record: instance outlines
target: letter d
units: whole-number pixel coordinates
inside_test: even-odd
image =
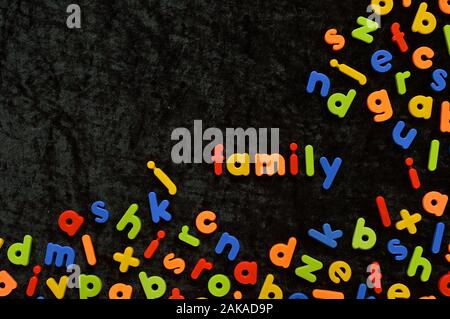
[[[32,237],[29,235],[25,235],[24,238],[23,243],[15,243],[10,246],[7,253],[8,258],[11,263],[17,265],[27,266],[29,263],[31,248],[32,241]]]
[[[330,96],[327,102],[327,105],[329,110],[332,114],[336,115],[340,118],[344,118],[348,111],[356,95],[356,91],[352,88],[348,93],[347,95],[340,93],[336,93]]]
[[[270,253],[270,259],[274,265],[285,268],[289,268],[291,261],[296,245],[297,241],[296,238],[292,237],[288,240],[288,245],[281,243],[276,244],[271,248]]]

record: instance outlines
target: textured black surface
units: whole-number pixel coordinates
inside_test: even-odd
[[[365,281],[367,265],[376,259],[382,265],[384,290],[393,283],[400,282],[411,288],[412,296],[437,295],[437,279],[449,270],[443,253],[432,257],[430,249],[436,218],[424,213],[416,235],[382,227],[375,204],[375,196],[385,195],[394,222],[398,220],[400,208],[422,213],[421,198],[429,189],[448,193],[449,137],[439,132],[439,105],[448,95],[448,89],[438,95],[429,89],[431,71],[419,71],[412,66],[410,54],[402,56],[390,41],[389,25],[400,20],[411,49],[427,44],[436,50],[435,66],[450,70],[442,29],[448,18],[438,13],[439,26],[431,36],[412,34],[410,28],[417,6],[404,10],[398,2],[394,11],[382,20],[382,30],[375,33],[375,42],[369,46],[349,36],[359,15],[367,16],[366,2],[354,1],[79,1],[82,11],[82,30],[70,30],[65,26],[67,1],[27,1],[9,0],[0,2],[0,236],[6,240],[0,251],[0,268],[8,270],[19,282],[19,288],[10,296],[22,299],[33,264],[42,264],[48,241],[72,245],[77,251],[77,260],[85,273],[99,275],[105,285],[100,297],[106,298],[109,287],[116,282],[132,283],[137,298],[145,298],[137,275],[140,270],[164,277],[169,288],[178,287],[186,297],[210,296],[207,289],[208,274],[195,281],[189,278],[190,271],[201,256],[215,262],[214,273],[224,272],[232,279],[232,291],[239,290],[247,297],[257,297],[267,273],[274,274],[286,297],[295,292],[310,293],[314,287],[343,290],[348,297],[355,297],[358,285]],[[280,127],[281,153],[288,154],[289,142],[298,142],[300,149],[311,143],[316,151],[316,176],[309,178],[302,173],[295,177],[248,177],[214,176],[212,166],[205,164],[174,165],[170,160],[171,132],[176,127],[192,127],[194,119],[202,119],[205,127]],[[340,120],[328,112],[325,99],[305,92],[306,83],[311,70],[323,72],[332,77],[332,92],[345,92],[354,87],[359,93],[346,117]],[[258,284],[254,287],[242,287],[232,277],[233,263],[213,251],[222,231],[227,231],[240,239],[241,249],[238,260],[256,260],[259,266]],[[434,265],[431,279],[426,284],[405,275],[408,261],[396,262],[385,247],[390,238],[399,238],[411,248],[420,244]],[[113,253],[131,245],[140,254],[159,229],[167,230],[168,235],[154,259],[123,275],[112,258]],[[192,248],[179,241],[177,235],[183,224],[194,227],[195,216],[202,210],[212,210],[218,214],[219,231],[210,236],[201,236],[201,247]],[[376,125],[364,102],[369,93],[383,88],[389,90],[395,110],[394,119]],[[378,242],[374,249],[366,252],[351,249],[351,237],[358,216],[366,218],[368,225],[377,230]],[[137,239],[130,241],[114,227],[131,203],[139,203],[143,227]],[[270,263],[268,252],[273,243],[286,242],[290,236],[298,237],[299,244],[289,269],[277,268]],[[5,252],[11,243],[22,239],[25,234],[33,235],[32,257],[29,267],[11,266]],[[306,236],[309,228],[319,228],[325,221],[345,232],[336,250],[325,247]],[[419,94],[436,96],[433,116],[429,121],[413,119],[406,108],[410,97]],[[391,130],[399,118],[418,129],[419,134],[410,150],[404,152],[392,142]],[[160,199],[169,199],[173,220],[169,223],[152,224],[147,198],[148,191],[156,191]],[[88,220],[75,238],[69,238],[58,229],[57,218],[66,209],[76,210]],[[317,161],[318,156],[340,157],[345,161],[330,191],[322,190],[323,175]],[[294,275],[303,252],[320,260],[325,266],[314,285]],[[370,83],[364,88],[329,67],[328,62],[332,56],[365,72]],[[346,260],[353,269],[352,281],[336,286],[328,279],[327,268],[335,260]],[[394,53],[393,70],[383,75],[372,72],[369,56],[380,47]],[[151,158],[177,183],[178,193],[171,197],[145,166]],[[336,54],[323,42],[323,34],[329,27],[335,27],[347,37],[346,49]],[[178,276],[164,269],[161,258],[171,251],[186,259],[187,270]],[[82,233],[92,234],[99,262],[96,267],[86,266],[81,244]],[[414,156],[423,186],[418,192],[411,189],[403,159],[410,155]],[[105,225],[96,224],[88,209],[95,200],[104,200],[111,213],[111,220]],[[426,170],[429,142],[437,137],[442,145],[438,170],[433,174]],[[407,96],[399,97],[395,92],[395,71],[412,70]],[[54,267],[45,267],[41,278],[57,277],[64,272]],[[40,295],[52,297],[43,280],[37,290]],[[68,290],[66,296],[76,298],[77,291]],[[449,238],[448,231],[443,241],[446,248]],[[439,219],[449,225],[448,215]]]

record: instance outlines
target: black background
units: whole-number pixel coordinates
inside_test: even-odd
[[[213,273],[225,273],[232,281],[232,291],[241,290],[246,298],[257,298],[266,274],[272,273],[287,297],[294,292],[310,293],[313,288],[343,290],[348,298],[355,298],[358,285],[367,277],[366,268],[373,260],[380,262],[383,274],[383,298],[390,284],[398,282],[406,284],[415,298],[427,295],[439,296],[437,280],[449,270],[444,254],[450,236],[446,233],[440,255],[432,255],[430,249],[437,218],[422,211],[421,200],[425,193],[432,190],[448,193],[449,144],[447,135],[439,132],[440,103],[448,97],[448,89],[440,93],[430,91],[431,73],[437,67],[449,70],[449,60],[442,29],[449,20],[432,2],[430,9],[438,17],[438,28],[430,35],[413,34],[410,28],[418,6],[417,1],[407,10],[397,0],[394,11],[382,18],[382,29],[374,33],[375,41],[370,45],[350,38],[358,16],[366,16],[367,1],[124,1],[77,1],[82,9],[82,29],[67,29],[66,22],[68,1],[27,1],[8,0],[0,2],[0,235],[6,241],[0,252],[0,268],[9,270],[20,286],[10,297],[22,299],[33,265],[43,263],[47,242],[73,245],[77,252],[77,262],[86,274],[98,274],[105,284],[100,297],[106,298],[109,287],[117,282],[133,284],[136,298],[145,298],[137,274],[142,271],[165,278],[169,289],[179,287],[186,298],[210,297],[206,282]],[[301,150],[310,143],[316,150],[316,177],[305,177],[302,153],[299,176],[257,177],[214,176],[212,166],[205,164],[174,165],[170,160],[172,130],[178,127],[193,129],[194,119],[202,119],[204,127],[276,127],[280,128],[282,154],[288,155],[289,143],[296,142]],[[357,89],[357,96],[345,118],[339,119],[327,111],[326,102],[318,93],[311,95],[305,89],[309,74],[313,70],[326,73],[332,80],[331,93]],[[405,275],[409,259],[398,263],[387,251],[386,242],[397,237],[410,248],[422,244],[433,265],[432,277],[425,283]],[[212,210],[218,215],[219,231],[210,236],[200,236],[201,246],[195,249],[179,241],[177,235],[183,224],[194,228],[195,215],[204,210]],[[424,213],[416,235],[381,226],[375,202],[376,195],[385,196],[394,223],[399,220],[400,209]],[[374,123],[365,102],[368,93],[384,88],[389,90],[395,118],[383,123]],[[132,242],[122,233],[115,230],[116,223],[131,203],[138,203],[143,226],[137,238]],[[350,243],[357,217],[365,217],[367,225],[375,229],[378,237],[377,245],[370,251],[353,250]],[[299,242],[290,268],[286,270],[272,265],[267,254],[274,243],[285,242],[294,235]],[[7,261],[6,252],[11,243],[22,240],[25,233],[33,236],[32,256],[29,267],[14,266]],[[329,248],[307,237],[308,228],[319,229],[325,221],[345,232],[336,250]],[[303,253],[312,256],[325,263],[316,283],[311,284],[293,274]],[[233,279],[234,264],[243,260],[259,262],[258,284],[254,287],[243,287]],[[150,218],[147,194],[156,190],[159,200],[169,199],[173,221],[154,225]],[[58,230],[57,219],[60,213],[70,208],[86,217],[86,223],[73,239]],[[416,120],[407,111],[409,98],[420,94],[433,96],[435,100],[432,119]],[[224,255],[216,255],[213,248],[224,230],[240,239],[241,250],[236,262],[230,263]],[[391,130],[400,118],[419,132],[411,148],[405,152],[392,142]],[[331,189],[322,190],[323,174],[317,160],[319,156],[342,157],[343,164]],[[122,275],[111,255],[132,245],[143,262],[142,266]],[[328,66],[332,56],[366,73],[370,82],[364,88]],[[433,69],[422,71],[415,69],[411,60],[412,50],[423,45],[431,46],[436,52]],[[352,266],[353,276],[348,284],[334,285],[328,277],[328,267],[334,260],[344,260]],[[378,74],[370,67],[370,57],[377,49],[387,49],[394,55],[393,68],[388,74]],[[146,167],[147,160],[154,160],[176,183],[179,192],[171,197]],[[390,40],[389,26],[395,21],[400,22],[411,49],[403,56]],[[331,27],[337,28],[348,40],[345,49],[336,54],[323,40],[323,34]],[[178,277],[163,267],[162,259],[170,251],[186,259],[187,269]],[[150,261],[142,259],[142,252],[160,228],[169,233],[156,256]],[[93,267],[86,265],[80,239],[85,232],[92,235],[99,265]],[[442,141],[438,169],[435,173],[426,171],[429,145],[433,137]],[[96,224],[89,206],[96,200],[104,200],[112,216],[107,224]],[[195,282],[188,276],[200,256],[214,262],[215,269]],[[404,160],[408,156],[414,157],[423,187],[417,191],[411,189]],[[406,70],[412,71],[407,94],[401,98],[396,92],[394,74]],[[52,276],[57,278],[65,272],[55,267],[44,267],[37,294],[50,298],[52,294],[42,280]],[[77,291],[67,290],[66,298],[78,298]],[[438,219],[449,225],[448,215]]]

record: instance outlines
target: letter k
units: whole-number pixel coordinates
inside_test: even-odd
[[[340,230],[335,230],[334,232],[331,228],[330,224],[326,223],[322,225],[323,231],[323,233],[320,232],[314,229],[310,229],[308,232],[308,235],[313,238],[332,248],[336,248],[337,247],[337,243],[336,239],[342,238],[343,234],[344,233]]]
[[[163,200],[158,206],[157,196],[156,198],[156,193],[152,192],[150,192],[148,196],[149,196],[150,207],[152,220],[155,223],[159,223],[160,219],[161,218],[166,221],[170,221],[172,218],[171,214],[168,212],[166,210],[169,205],[170,204],[168,200]]]

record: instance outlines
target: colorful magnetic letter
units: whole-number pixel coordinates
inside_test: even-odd
[[[89,265],[94,266],[95,266],[97,262],[95,252],[90,235],[85,234],[85,235],[82,236],[82,242],[84,249],[86,257],[86,259]]]
[[[411,115],[417,118],[429,119],[431,117],[433,104],[433,98],[420,95],[412,98],[409,103],[408,106],[409,111]]]
[[[333,282],[337,284],[341,282],[341,278],[343,282],[348,282],[350,279],[352,275],[351,267],[345,262],[343,261],[335,261],[330,265],[328,273],[331,280]]]
[[[13,290],[17,288],[17,283],[13,277],[5,270],[1,270],[3,271],[0,271],[0,297],[4,297],[9,295]]]
[[[395,77],[396,81],[397,91],[399,95],[403,95],[407,92],[406,85],[406,79],[410,78],[411,74],[410,71],[406,71],[404,72],[400,72],[396,73]]]
[[[297,267],[295,270],[295,274],[300,277],[312,283],[316,282],[317,278],[313,273],[314,272],[319,270],[323,268],[323,263],[320,261],[314,258],[307,255],[302,255],[301,260],[306,264],[303,266]]]
[[[151,215],[153,223],[159,223],[160,219],[162,219],[168,222],[172,219],[171,213],[167,212],[167,207],[168,207],[170,203],[168,200],[164,200],[159,203],[161,204],[158,204],[157,197],[155,192],[149,192],[148,196],[149,198]]]
[[[139,273],[139,278],[147,299],[157,299],[162,297],[166,291],[167,287],[166,283],[164,279],[158,276],[155,276],[147,277],[147,275],[144,271]]]
[[[318,82],[322,83],[321,84],[321,86],[320,95],[323,97],[327,97],[329,93],[330,87],[331,85],[329,77],[322,73],[319,73],[315,71],[312,71],[310,75],[309,80],[307,86],[307,92],[309,93],[313,93]]]
[[[408,248],[401,244],[400,240],[396,239],[393,239],[388,242],[388,250],[391,254],[395,255],[395,260],[400,261],[401,261],[407,258],[408,254]]]
[[[365,219],[360,217],[357,221],[354,232],[352,240],[352,245],[353,249],[357,249],[368,250],[372,249],[376,243],[377,237],[375,231],[369,227],[365,226]]]
[[[393,56],[392,55],[389,51],[385,50],[378,50],[372,55],[371,62],[372,66],[376,72],[383,73],[385,73],[391,70],[392,66],[392,64],[388,62],[392,61]]]
[[[369,34],[377,30],[379,27],[378,23],[374,21],[368,19],[364,17],[361,16],[357,18],[357,22],[361,27],[358,28],[353,30],[351,34],[353,38],[358,39],[368,44],[372,43],[374,39],[373,40],[373,36]]]
[[[173,270],[174,274],[180,274],[184,271],[185,267],[185,261],[181,258],[175,258],[175,254],[174,253],[170,253],[164,257],[163,262],[164,267],[169,270]]]
[[[436,69],[432,74],[433,81],[430,86],[435,92],[439,92],[444,91],[447,85],[446,80],[447,76],[448,78],[448,74],[445,70],[441,69]]]
[[[176,186],[173,182],[160,168],[156,167],[155,163],[152,161],[147,162],[147,167],[151,170],[152,170],[154,174],[167,189],[170,195],[175,195],[177,191],[177,187]]]
[[[407,209],[402,209],[400,212],[402,219],[396,223],[396,228],[399,230],[407,229],[410,234],[415,234],[417,233],[417,229],[415,224],[421,221],[422,217],[419,213],[416,213],[412,215],[411,216]]]
[[[377,9],[375,12],[381,16],[389,14],[393,8],[394,4],[394,1],[392,0],[373,0],[371,1],[372,9],[375,5]]]
[[[231,235],[226,232],[224,232],[220,238],[215,248],[216,255],[217,254],[222,254],[227,244],[228,245],[230,246],[230,250],[227,256],[227,258],[231,261],[235,260],[238,254],[240,249],[240,245],[238,239],[235,237]]]
[[[356,70],[345,64],[340,64],[337,59],[334,59],[330,60],[330,66],[334,68],[336,68],[342,73],[355,80],[361,85],[365,85],[367,82],[367,77],[363,74]]]
[[[133,288],[131,285],[127,285],[122,283],[119,283],[112,285],[108,293],[109,299],[131,299]]]
[[[38,276],[41,272],[42,271],[42,267],[39,265],[37,265],[33,267],[33,275],[29,280],[29,282],[26,290],[26,294],[28,297],[32,297],[34,295],[39,281]]]
[[[446,101],[445,100],[442,104],[441,109],[441,114],[440,131],[444,133],[449,133],[450,131],[450,102]]]
[[[67,210],[60,214],[58,221],[58,224],[62,231],[63,231],[69,235],[69,236],[73,237],[82,225],[84,222],[84,217],[81,216],[76,212],[72,210]]]
[[[105,202],[101,201],[95,201],[91,206],[91,212],[96,216],[95,221],[98,223],[106,223],[109,219],[109,212],[106,208],[106,206]]]
[[[393,115],[393,109],[390,101],[389,96],[387,91],[383,89],[383,90],[373,92],[368,96],[367,101],[367,105],[370,111],[375,114],[374,119],[375,122],[383,122],[389,120]]]
[[[292,293],[294,294],[290,295],[288,299],[298,299],[305,300],[309,298],[304,294],[299,292],[298,292],[296,293]]]
[[[388,299],[406,299],[410,298],[410,291],[408,287],[400,283],[395,283],[397,284],[394,284],[388,289],[387,296]]]
[[[218,297],[224,297],[229,291],[231,287],[231,283],[227,276],[226,276],[222,274],[216,274],[209,279],[208,284],[208,289],[213,296]]]
[[[444,296],[449,297],[450,297],[450,272],[447,272],[449,273],[441,277],[438,283],[439,290]]]
[[[404,37],[405,33],[401,31],[401,27],[399,23],[396,22],[391,25],[392,41],[397,44],[399,48],[401,53],[406,53],[409,49]]]
[[[199,213],[197,217],[196,218],[196,226],[199,231],[204,234],[210,234],[217,230],[217,225],[214,221],[216,220],[216,215],[214,212],[210,211],[204,211],[200,213]]]
[[[256,284],[257,280],[257,275],[258,267],[256,262],[249,262],[243,261],[239,263],[235,267],[234,271],[234,275],[237,281],[242,284],[247,285],[247,284],[254,285]]]
[[[32,241],[32,237],[29,235],[25,235],[22,243],[15,243],[10,246],[7,252],[7,256],[10,262],[15,265],[19,265],[26,266],[29,264],[31,249]]]
[[[116,261],[120,263],[119,270],[120,272],[124,273],[128,271],[129,266],[136,267],[140,266],[140,260],[134,257],[133,258],[134,249],[131,247],[126,247],[124,253],[120,253],[118,252],[114,253],[113,258]]]
[[[202,258],[198,260],[198,261],[191,273],[191,278],[195,280],[198,279],[203,270],[210,270],[213,268],[213,264],[209,262],[206,261],[206,259]]]
[[[341,292],[328,290],[318,289],[313,289],[312,294],[314,298],[319,299],[330,299],[335,300],[340,299],[344,299],[344,294]]]
[[[416,67],[423,70],[428,69],[432,67],[433,63],[431,59],[433,58],[435,53],[434,52],[431,48],[423,46],[424,47],[420,47],[414,51],[412,58],[414,63]]]
[[[369,296],[366,298],[367,287],[366,284],[362,283],[361,283],[358,288],[356,299],[360,299],[358,300],[365,299],[375,299],[375,297],[371,296]]]
[[[335,29],[329,29],[325,34],[324,39],[327,44],[332,45],[332,47],[334,51],[338,51],[344,48],[345,44],[345,38],[341,35],[339,35],[337,30]]]
[[[340,93],[336,93],[330,96],[327,102],[328,110],[333,114],[339,117],[340,118],[344,118],[348,111],[353,101],[356,96],[356,91],[352,88],[347,94],[347,95]]]
[[[227,160],[226,165],[229,172],[230,173],[235,176],[248,176],[250,173],[250,157],[248,153],[235,153],[230,156]],[[260,156],[258,153],[256,156]],[[280,170],[279,174],[280,172],[281,174],[281,168]]]
[[[411,28],[413,32],[418,32],[422,34],[429,34],[433,32],[436,27],[437,22],[435,16],[431,13],[427,11],[428,5],[428,4],[424,2],[420,4],[420,5],[414,20]]]
[[[343,234],[344,233],[340,230],[335,230],[334,232],[331,228],[330,224],[326,223],[322,225],[323,233],[320,232],[314,229],[309,229],[308,231],[308,235],[329,247],[333,248],[337,248],[337,243],[336,239],[342,238]]]
[[[439,0],[439,7],[442,12],[446,14],[450,14],[450,1],[448,0]]]
[[[140,218],[134,214],[138,211],[139,207],[137,204],[131,204],[126,212],[117,224],[115,228],[119,231],[123,231],[128,224],[131,224],[132,226],[128,233],[128,237],[129,239],[133,239],[137,236],[141,229],[142,224]]]
[[[322,185],[322,187],[326,190],[330,189],[338,172],[340,168],[342,163],[342,159],[338,157],[336,157],[331,165],[329,163],[327,158],[325,157],[321,157],[319,161],[326,176],[324,181]]]
[[[306,145],[305,148],[305,164],[306,174],[309,178],[310,177],[314,176],[315,172],[314,163],[314,149],[312,145]],[[450,121],[450,106],[449,108],[449,123]],[[449,125],[449,132],[450,130],[450,123]]]
[[[297,242],[296,238],[290,237],[287,244],[279,243],[274,245],[270,250],[269,256],[272,263],[277,266],[285,268],[289,268],[294,252]]]
[[[57,299],[63,299],[67,288],[68,280],[68,276],[62,276],[58,282],[53,278],[51,278],[47,279],[46,284],[52,292]]]
[[[391,223],[390,215],[384,198],[381,196],[377,196],[376,201],[376,202],[381,220],[384,227],[390,227]]]
[[[152,240],[144,252],[144,258],[148,259],[152,258],[159,246],[162,239],[165,238],[166,234],[165,231],[161,230],[157,232],[157,238],[154,240]]]
[[[81,274],[79,277],[79,298],[82,299],[86,299],[91,298],[97,296],[100,292],[102,288],[102,282],[100,278],[98,276],[94,275],[89,275]]]
[[[406,166],[410,169],[408,169],[408,174],[410,179],[411,185],[413,188],[414,189],[419,189],[421,185],[417,170],[414,168],[413,167],[414,161],[411,157],[407,157],[405,161]]]
[[[419,266],[422,267],[422,272],[420,278],[421,281],[424,282],[428,281],[430,277],[432,270],[432,266],[429,260],[423,257],[422,258],[423,249],[421,246],[417,246],[414,250],[407,270],[407,274],[410,278],[416,275],[417,270]]]
[[[378,262],[372,262],[367,268],[367,272],[370,273],[366,281],[366,284],[368,288],[375,289],[376,294],[377,293],[381,293],[382,289],[381,283],[382,275],[380,266]]]
[[[432,248],[431,250],[433,254],[438,254],[440,251],[442,243],[442,241],[445,229],[445,224],[441,222],[440,222],[436,224],[436,226],[433,238]]]
[[[400,146],[405,150],[409,148],[417,135],[417,130],[413,128],[409,130],[405,136],[401,136],[406,126],[405,122],[400,120],[401,121],[398,121],[394,128],[392,132],[392,136],[395,143]]]
[[[437,168],[438,159],[439,153],[440,144],[439,140],[432,140],[430,146],[429,156],[428,165],[428,170],[434,172]]]
[[[425,211],[438,217],[442,216],[444,213],[448,200],[448,196],[435,191],[431,191],[424,196],[422,202]]]
[[[182,227],[182,231],[179,233],[178,238],[182,241],[194,247],[198,247],[200,244],[200,240],[190,234],[189,233],[189,228],[187,225],[183,225]]]
[[[450,56],[450,25],[445,25],[443,28],[444,34],[446,41],[448,52]]]
[[[274,281],[274,277],[272,274],[268,274],[261,289],[258,299],[282,299],[283,297],[283,292],[279,286],[273,283]]]

